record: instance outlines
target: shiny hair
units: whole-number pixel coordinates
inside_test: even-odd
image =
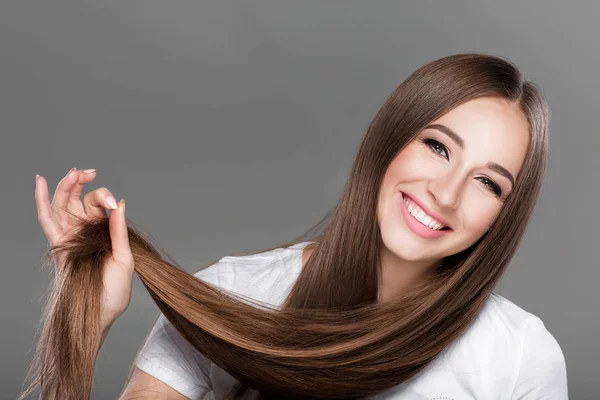
[[[314,251],[279,309],[203,282],[163,255],[141,230],[128,221],[129,240],[139,278],[162,313],[195,348],[239,381],[230,396],[238,400],[251,389],[258,399],[284,398],[321,399],[364,399],[403,383],[420,372],[468,328],[501,278],[524,236],[544,179],[548,144],[549,109],[538,87],[526,79],[512,62],[497,56],[469,52],[439,58],[417,69],[390,94],[374,117],[360,145],[339,203],[319,222],[297,239],[252,253],[293,245],[307,239],[314,242]],[[434,274],[423,282],[383,303],[377,301],[382,240],[376,217],[377,198],[384,174],[394,157],[431,122],[466,101],[485,96],[505,99],[517,105],[528,120],[530,137],[527,154],[512,191],[490,229],[472,247],[443,259]],[[112,249],[107,218],[82,221],[72,239],[48,251],[66,253],[66,265],[57,272],[44,316],[44,325],[34,360],[33,381],[23,396],[40,384],[43,399],[90,399],[99,329],[102,260]]]

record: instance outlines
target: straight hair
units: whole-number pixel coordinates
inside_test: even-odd
[[[539,89],[506,58],[477,53],[444,56],[417,69],[392,92],[373,118],[360,145],[339,202],[324,218],[297,239],[268,248],[239,254],[253,254],[310,240],[315,249],[279,308],[225,290],[194,277],[159,249],[145,233],[128,220],[129,240],[139,278],[164,316],[192,346],[239,381],[229,395],[235,400],[252,393],[256,399],[363,399],[390,389],[414,377],[467,330],[501,278],[524,236],[544,179],[548,144],[549,108]],[[443,259],[429,278],[383,303],[377,301],[381,270],[379,257],[382,241],[376,218],[377,197],[385,173],[393,158],[431,122],[467,101],[485,96],[504,99],[517,105],[528,119],[530,139],[526,156],[513,189],[489,230],[472,247]],[[19,400],[40,385],[42,399],[90,399],[99,333],[103,259],[111,252],[108,218],[82,220],[69,240],[49,249],[46,255],[65,253],[65,266],[55,270],[55,277],[44,312],[42,333],[29,374],[32,382]]]

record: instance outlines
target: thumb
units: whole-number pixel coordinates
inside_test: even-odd
[[[122,199],[118,202],[117,209],[111,210],[109,220],[109,227],[112,246],[113,258],[117,261],[126,264],[128,264],[132,258],[132,254],[130,248],[128,233],[125,215],[125,200]]]

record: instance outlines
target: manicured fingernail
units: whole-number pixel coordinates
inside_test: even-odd
[[[106,199],[106,200],[111,209],[117,209],[117,205],[116,201],[114,197],[111,196]]]
[[[83,172],[88,173],[88,174],[96,171],[96,169],[85,169],[87,170],[83,170]]]

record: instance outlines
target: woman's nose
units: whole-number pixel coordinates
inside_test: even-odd
[[[461,177],[456,175],[454,176],[445,176],[430,180],[428,186],[428,191],[434,200],[441,209],[456,209],[458,206],[460,195],[463,185],[464,179]]]

